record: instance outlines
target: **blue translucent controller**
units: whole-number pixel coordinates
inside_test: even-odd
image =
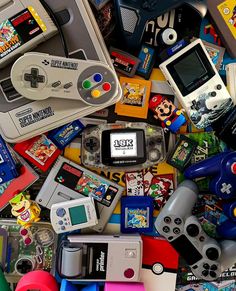
[[[193,179],[201,177],[205,177],[209,176],[212,177],[210,184],[210,191],[214,194],[223,199],[228,199],[236,197],[236,151],[228,152],[221,153],[215,156],[211,157],[192,165],[185,170],[184,175],[187,179]]]

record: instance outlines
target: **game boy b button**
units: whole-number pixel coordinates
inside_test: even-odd
[[[222,85],[220,84],[219,83],[216,87],[217,90],[221,90],[222,89]]]
[[[84,80],[86,81],[83,81],[82,85],[83,89],[87,89],[87,90],[91,88],[92,84],[89,80]]]
[[[63,208],[58,208],[56,211],[56,215],[59,217],[63,217],[66,213],[65,209]]]
[[[30,82],[30,86],[33,88],[38,88],[38,83],[44,83],[45,81],[45,76],[41,75],[39,75],[39,69],[35,68],[31,68],[31,73],[25,73],[24,76],[24,80]]]
[[[63,221],[61,220],[59,221],[58,222],[59,225],[63,225]]]
[[[124,271],[124,276],[129,279],[133,277],[134,275],[135,274],[133,269],[131,268],[129,268]]]
[[[96,89],[94,89],[93,91],[92,89],[91,96],[94,98],[99,98],[101,95],[101,91]]]
[[[99,73],[97,73],[93,75],[93,80],[98,83],[99,83],[103,80],[103,76]]]
[[[218,94],[214,91],[210,93],[210,96],[214,97]]]

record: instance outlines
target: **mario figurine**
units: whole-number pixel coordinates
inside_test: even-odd
[[[36,222],[40,220],[40,212],[41,210],[37,203],[33,201],[28,199],[24,193],[20,193],[10,200],[9,202],[12,207],[11,213],[17,218],[17,223],[21,225],[25,228],[26,228],[30,227],[32,222]]]
[[[163,130],[169,130],[173,133],[176,133],[182,125],[186,123],[186,119],[184,115],[183,114],[184,110],[182,108],[181,110],[176,107],[170,100],[160,95],[154,95],[156,96],[152,97],[149,103],[149,109],[150,109],[155,113],[154,117],[162,122],[161,126],[165,129]]]

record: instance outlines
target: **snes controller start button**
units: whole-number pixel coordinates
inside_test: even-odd
[[[124,271],[124,276],[129,279],[133,278],[135,273],[133,269],[131,268],[129,268]]]
[[[231,167],[231,169],[232,173],[236,175],[236,162],[234,162]]]

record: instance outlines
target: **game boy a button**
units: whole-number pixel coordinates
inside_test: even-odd
[[[216,87],[217,90],[221,90],[222,89],[222,85],[220,84],[219,83]]]
[[[103,80],[103,76],[99,73],[95,73],[93,76],[93,80],[97,83],[99,83]]]
[[[58,223],[59,225],[63,225],[63,221],[61,220],[59,220]]]
[[[135,273],[133,269],[131,268],[129,268],[125,270],[124,273],[125,278],[131,279],[132,278],[133,278]]]
[[[59,217],[63,217],[66,213],[65,209],[63,208],[58,208],[56,211],[56,215]]]
[[[31,89],[32,88],[38,88],[38,84],[40,83],[44,83],[45,81],[45,77],[44,75],[40,75],[39,73],[39,69],[37,68],[31,68],[31,72],[29,73],[25,73],[24,76],[24,80],[28,82],[30,82]]]

